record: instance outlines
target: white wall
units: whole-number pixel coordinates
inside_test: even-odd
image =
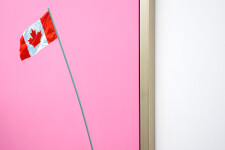
[[[156,0],[156,150],[225,150],[225,0]]]

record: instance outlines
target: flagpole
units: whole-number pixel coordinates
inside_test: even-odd
[[[54,28],[55,29],[58,40],[61,47],[62,52],[68,68],[70,75],[71,79],[73,83],[74,88],[78,99],[81,110],[83,117],[83,118],[86,128],[90,143],[91,147],[92,150],[93,150],[93,147],[90,135],[87,124],[84,113],[83,109],[78,93],[73,77],[68,63],[65,53],[63,49],[63,47],[61,43],[61,41],[58,34],[56,27],[54,23],[54,21],[49,8],[48,9],[49,13],[53,24]]]

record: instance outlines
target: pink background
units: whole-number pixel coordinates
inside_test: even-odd
[[[93,144],[95,150],[139,150],[139,0],[75,0],[71,1],[65,0],[58,1],[52,0],[22,0],[18,1],[6,0],[0,2],[0,48],[0,150],[91,150],[83,119],[75,93],[59,44],[57,40],[40,51],[37,55],[22,62],[19,57],[19,44],[20,38],[25,29],[36,21],[50,8],[55,22],[75,80],[84,110],[89,128]]]

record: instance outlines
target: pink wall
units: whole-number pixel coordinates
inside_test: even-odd
[[[23,32],[27,27],[35,22],[50,8],[53,16],[73,74],[84,109],[92,140],[95,150],[139,150],[139,21],[139,0],[63,0],[59,1],[51,0],[22,0],[18,1],[6,0],[1,0],[0,5],[0,119],[0,150],[90,150],[88,138],[80,109],[66,65],[59,45],[58,40],[55,41],[33,57],[21,62],[19,56],[19,41]]]

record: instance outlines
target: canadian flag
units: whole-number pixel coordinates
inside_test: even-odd
[[[20,40],[20,56],[21,60],[31,57],[35,55],[43,48],[49,44],[57,38],[57,37],[49,12],[46,12],[40,19],[25,30]]]

